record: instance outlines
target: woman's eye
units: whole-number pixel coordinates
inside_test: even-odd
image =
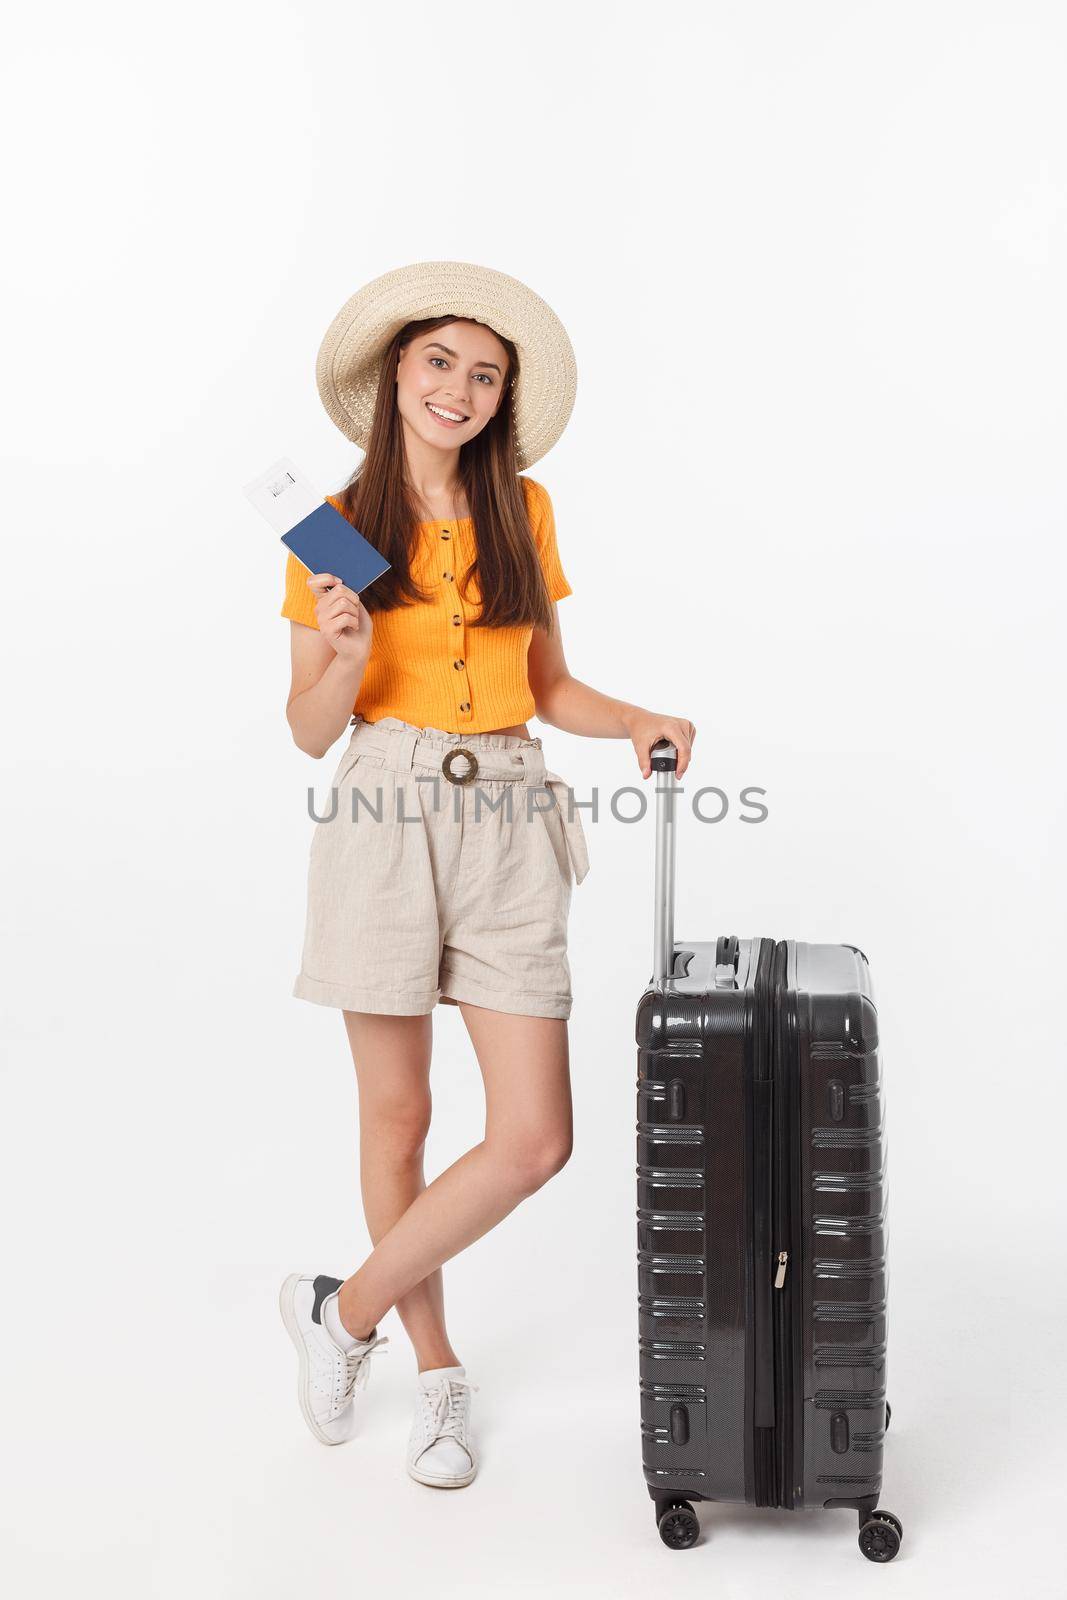
[[[476,377],[484,380],[488,385],[492,386],[493,380],[490,374],[480,374],[473,374]],[[441,357],[430,357],[429,360],[431,364],[439,362],[443,365],[447,365],[446,359]]]

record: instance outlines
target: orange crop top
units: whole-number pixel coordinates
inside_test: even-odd
[[[524,723],[537,708],[529,686],[527,660],[533,625],[488,629],[467,627],[470,618],[477,615],[481,599],[476,577],[470,583],[471,604],[459,595],[459,579],[476,557],[472,518],[419,523],[420,538],[411,563],[412,576],[431,601],[373,614],[373,644],[354,707],[368,722],[391,716],[420,727],[435,727],[444,731],[476,733]],[[552,602],[573,593],[560,563],[552,503],[546,488],[520,473],[539,556]],[[290,551],[286,566],[282,616],[316,629],[315,598],[307,586],[308,571]],[[336,497],[326,497],[340,511]]]

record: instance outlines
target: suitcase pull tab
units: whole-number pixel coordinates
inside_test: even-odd
[[[737,974],[739,962],[739,941],[737,936],[719,936],[716,949],[715,984],[716,988],[737,988]]]
[[[786,1276],[788,1261],[788,1252],[784,1251],[779,1251],[777,1259],[778,1264],[774,1282],[775,1289],[780,1289],[784,1287]]]

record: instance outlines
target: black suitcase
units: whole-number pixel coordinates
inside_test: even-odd
[[[723,937],[712,943],[673,940],[677,749],[663,739],[652,750],[656,787],[655,973],[637,1009],[637,1218],[641,1429],[644,1473],[661,1537],[671,1548],[689,1548],[700,1532],[692,1501],[738,1502],[794,1510],[844,1506],[858,1512],[860,1549],[873,1562],[891,1561],[903,1538],[900,1520],[877,1507],[890,1409],[886,1401],[887,1269],[886,1147],[876,1013],[867,959],[855,946]]]

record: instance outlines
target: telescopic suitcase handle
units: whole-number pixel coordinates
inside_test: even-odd
[[[678,754],[677,747],[668,739],[661,739],[652,746],[650,754],[652,772],[663,775],[656,779],[656,854],[655,858],[653,987],[661,987],[672,973],[674,957],[675,851],[675,802],[678,789],[676,774]]]

